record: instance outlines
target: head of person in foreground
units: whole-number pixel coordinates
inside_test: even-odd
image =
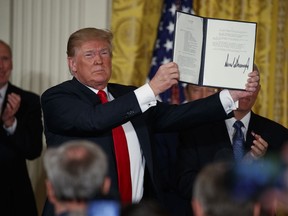
[[[97,144],[83,140],[76,140],[72,141],[69,141],[58,147],[47,149],[44,155],[44,167],[47,175],[46,184],[47,193],[49,201],[54,205],[56,214],[63,212],[72,211],[78,209],[85,209],[88,202],[99,196],[107,194],[110,188],[110,180],[107,176],[108,168],[108,163],[107,158],[104,152]]]

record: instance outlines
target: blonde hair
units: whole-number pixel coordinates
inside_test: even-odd
[[[94,40],[98,40],[107,41],[109,44],[109,49],[111,57],[112,55],[112,43],[113,35],[111,31],[104,29],[100,29],[89,27],[87,28],[83,28],[71,34],[68,41],[67,46],[67,50],[66,52],[68,57],[72,57],[76,55],[75,54],[76,48],[80,47],[83,43],[89,41]]]

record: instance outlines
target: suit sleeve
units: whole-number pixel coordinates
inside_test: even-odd
[[[21,96],[21,102],[20,107],[18,111],[15,116],[17,119],[17,124],[15,132],[11,135],[7,134],[5,139],[7,149],[9,149],[15,153],[15,157],[19,156],[31,160],[36,158],[40,156],[41,154],[43,142],[42,141],[43,127],[42,120],[42,116],[40,102],[40,98],[38,95],[27,93],[23,93]]]
[[[157,132],[169,131],[174,132],[180,131],[194,126],[200,124],[213,121],[224,120],[233,116],[233,112],[227,114],[223,107],[219,97],[219,92],[206,98],[193,101],[189,102],[185,104],[177,105],[169,105],[164,103],[158,102],[157,106],[150,108],[152,117],[153,123],[151,123],[154,127]]]
[[[199,172],[201,167],[199,163],[197,150],[196,145],[193,145],[192,139],[193,141],[193,136],[191,140],[191,131],[187,130],[179,134],[179,145],[177,150],[176,177],[176,185],[178,192],[182,198],[183,198],[190,201],[192,196],[193,187],[196,177]]]
[[[72,136],[79,137],[92,136],[97,137],[117,126],[118,126],[128,121],[135,116],[141,114],[142,112],[140,108],[134,92],[132,91],[109,102],[102,105],[99,97],[86,87],[82,92],[72,87],[68,88],[59,86],[58,87],[50,89],[41,95],[41,102],[43,111],[45,127],[51,132],[55,134],[60,134],[66,136]]]

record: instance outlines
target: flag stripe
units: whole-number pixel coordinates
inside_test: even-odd
[[[155,74],[160,66],[161,65],[173,61],[173,50],[174,30],[176,10],[179,8],[179,10],[184,12],[191,13],[192,11],[192,0],[164,0],[163,11],[162,9],[162,14],[159,25],[158,32],[152,59],[150,72],[148,76],[150,80]],[[182,103],[185,99],[183,91],[183,83],[179,83],[178,86],[171,88],[160,95],[160,97],[163,102],[174,103]]]

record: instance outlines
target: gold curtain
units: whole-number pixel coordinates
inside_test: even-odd
[[[196,14],[201,16],[228,19],[243,20],[257,22],[257,34],[255,58],[255,62],[259,67],[261,78],[261,90],[253,110],[257,113],[288,127],[288,0],[202,0],[193,0],[193,7]]]
[[[152,55],[154,47],[154,43],[157,36],[157,32],[158,24],[160,19],[163,0],[151,0],[147,1],[139,0],[113,0],[112,9],[112,18],[111,29],[114,35],[113,44],[114,44],[113,57],[113,72],[111,82],[115,82],[125,84],[139,86],[145,83],[149,72]]]

